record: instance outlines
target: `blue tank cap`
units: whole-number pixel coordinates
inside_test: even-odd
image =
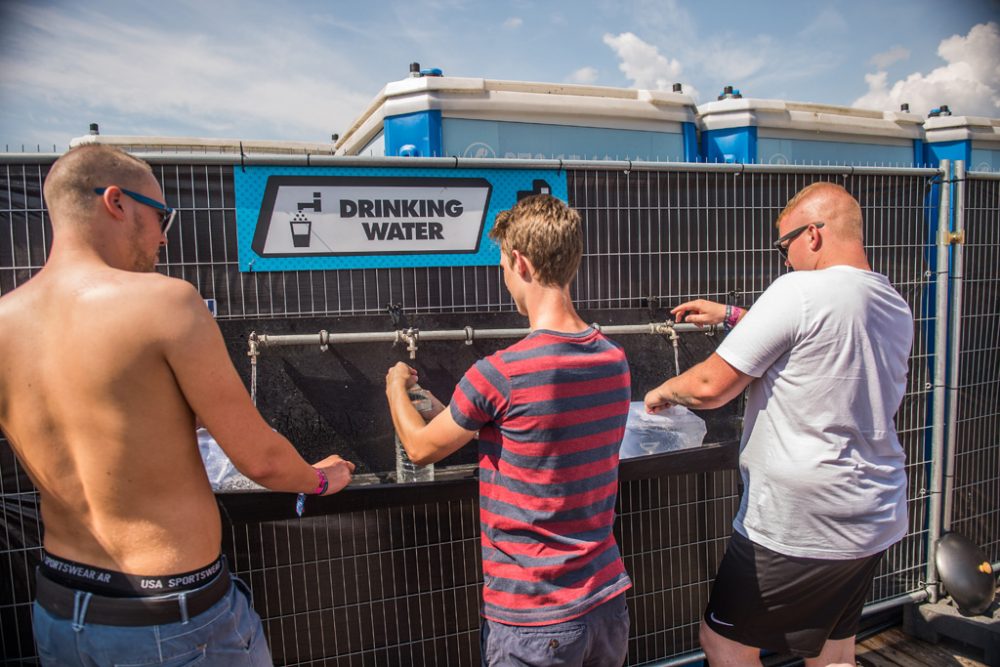
[[[420,76],[432,76],[439,77],[443,76],[442,70],[439,68],[429,68],[420,70]]]
[[[722,92],[717,98],[718,100],[729,99],[736,99],[743,98],[739,90],[734,88],[732,85],[725,85]]]

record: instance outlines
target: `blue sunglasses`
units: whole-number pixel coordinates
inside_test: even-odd
[[[176,209],[170,207],[165,204],[130,190],[119,188],[121,192],[139,203],[146,205],[155,209],[159,212],[161,220],[161,233],[165,235],[173,223],[177,213]],[[102,195],[106,192],[107,187],[95,188],[96,195]]]

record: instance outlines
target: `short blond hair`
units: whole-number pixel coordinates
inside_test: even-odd
[[[95,201],[95,189],[115,185],[128,189],[139,189],[153,172],[148,163],[111,146],[96,144],[89,144],[70,149],[54,163],[45,180],[44,193],[46,204],[50,211],[72,213],[84,210]]]
[[[780,226],[781,220],[799,206],[807,201],[820,196],[827,196],[827,208],[825,222],[832,233],[844,239],[861,241],[863,237],[863,218],[860,205],[856,198],[842,186],[833,182],[820,181],[809,185],[797,192],[787,203],[775,221],[775,227]]]
[[[509,258],[515,249],[529,259],[535,270],[535,276],[542,285],[568,286],[572,281],[579,267],[583,249],[582,228],[580,214],[555,197],[548,195],[533,195],[520,201],[511,209],[498,214],[489,236],[500,244],[501,251]]]

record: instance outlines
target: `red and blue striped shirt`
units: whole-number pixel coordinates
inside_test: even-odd
[[[612,531],[618,483],[619,449],[626,423],[630,397],[630,373],[623,350],[593,328],[577,334],[537,330],[519,342],[476,363],[463,377],[450,402],[451,415],[462,428],[479,431],[480,511],[484,580],[484,617],[512,625],[547,625],[577,618],[631,586]]]

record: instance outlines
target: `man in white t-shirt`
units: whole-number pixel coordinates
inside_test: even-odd
[[[854,641],[863,605],[882,554],[907,532],[905,458],[892,421],[904,394],[913,330],[912,313],[885,276],[872,271],[863,249],[861,206],[839,185],[818,182],[800,191],[779,215],[776,248],[794,271],[775,280],[748,312],[699,299],[674,308],[677,319],[700,324],[725,324],[733,330],[707,360],[647,393],[646,408],[652,413],[674,404],[702,410],[722,406],[749,386],[739,463],[744,489],[732,536],[717,575],[700,630],[700,641],[713,667],[758,664],[760,648],[804,656],[806,665],[854,665]]]

